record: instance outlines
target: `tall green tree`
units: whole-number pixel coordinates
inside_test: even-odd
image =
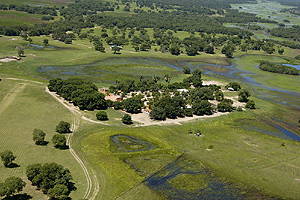
[[[39,145],[44,144],[45,140],[44,142],[45,136],[46,134],[40,129],[34,129],[32,135],[33,133],[33,142],[34,140],[36,144]]]
[[[8,150],[4,150],[6,151],[0,153],[1,158],[5,167],[10,167],[13,163],[14,159],[15,161],[16,156],[14,156],[12,151]]]
[[[241,102],[247,102],[248,101],[248,97],[250,97],[250,92],[248,90],[244,89],[242,89],[241,91],[240,89],[238,96],[238,100]]]
[[[129,114],[125,114],[122,118],[122,123],[127,124],[132,124],[132,119],[130,115]]]
[[[65,136],[61,134],[56,134],[52,137],[52,141],[55,147],[55,148],[64,149],[68,148],[67,144],[66,146],[66,141],[67,141]]]
[[[70,127],[70,123],[64,121],[60,121],[58,125],[56,127],[55,131],[59,133],[71,133]]]

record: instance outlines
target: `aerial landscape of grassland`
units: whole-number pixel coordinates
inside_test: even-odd
[[[70,170],[77,190],[71,192],[70,198],[76,200],[89,199],[93,200],[104,199],[132,200],[185,199],[221,199],[222,195],[228,199],[299,199],[300,193],[300,143],[283,134],[287,132],[300,136],[299,121],[300,75],[281,74],[263,71],[258,67],[261,60],[282,64],[300,65],[295,56],[300,55],[300,50],[278,45],[274,46],[276,52],[269,54],[262,50],[254,50],[242,51],[237,47],[232,58],[226,58],[222,51],[222,46],[216,46],[214,55],[202,52],[194,56],[188,56],[183,46],[179,47],[182,53],[177,56],[159,51],[160,46],[153,45],[148,51],[137,51],[129,44],[124,45],[120,52],[114,54],[110,47],[103,38],[104,53],[97,51],[89,38],[80,39],[77,35],[70,45],[54,39],[50,36],[30,36],[32,43],[19,36],[0,36],[0,58],[18,56],[17,46],[24,46],[24,55],[21,59],[8,62],[0,62],[0,134],[1,138],[0,151],[11,150],[17,158],[13,161],[19,166],[12,168],[7,168],[0,164],[0,184],[7,178],[15,175],[27,183],[21,194],[26,192],[34,200],[49,199],[41,190],[37,190],[26,177],[26,167],[31,164],[56,162]],[[144,124],[135,120],[132,125],[124,125],[120,120],[126,112],[109,108],[105,110],[109,120],[104,122],[97,120],[96,114],[99,110],[82,110],[64,101],[58,95],[45,91],[50,79],[57,78],[65,79],[75,77],[91,81],[99,88],[115,85],[117,81],[150,79],[155,75],[172,77],[170,83],[181,82],[191,75],[181,72],[185,67],[202,70],[202,80],[219,82],[226,97],[237,98],[238,92],[230,92],[223,87],[230,82],[236,82],[251,93],[250,99],[255,101],[256,109],[245,109],[240,112],[236,110],[219,116],[192,118],[181,123],[175,119],[164,121],[160,124]],[[278,12],[282,9],[290,7],[271,2],[257,4],[233,4],[232,8],[254,13],[261,17],[276,20],[288,19],[293,24],[299,24],[299,18]],[[11,10],[0,10],[0,26],[19,25],[32,25],[41,22],[42,15],[24,13]],[[69,149],[62,150],[55,148],[51,140],[56,126],[61,120],[71,123],[73,133],[65,134],[69,142]],[[35,1],[2,0],[3,4],[46,6],[62,6],[76,1],[41,0]],[[35,128],[42,129],[46,134],[47,145],[36,145],[32,139],[32,133]],[[100,12],[104,16],[134,15],[133,10],[139,7],[131,2],[131,12],[123,12],[124,4],[114,11]],[[272,36],[265,31],[254,31],[253,39],[268,38],[281,41],[299,42]],[[199,32],[175,31],[171,33],[182,40],[190,36],[201,37]],[[104,27],[98,26],[93,28],[90,36],[100,36]],[[272,29],[278,25],[265,23],[261,25]],[[146,28],[152,41],[154,29]],[[201,137],[189,133],[201,130]],[[43,44],[44,38],[49,40],[48,47]],[[85,28],[80,33],[90,32],[90,28]],[[285,49],[283,54],[277,53],[279,48]],[[137,29],[133,35],[137,36],[142,33]],[[108,35],[112,35],[112,29],[107,29]],[[123,32],[127,34],[131,31],[127,29]],[[166,84],[162,78],[159,83]],[[5,200],[14,198],[4,196]],[[233,22],[225,26],[234,26]],[[277,12],[270,14],[270,9]],[[216,38],[223,36],[215,34]],[[146,7],[141,10],[149,11]]]

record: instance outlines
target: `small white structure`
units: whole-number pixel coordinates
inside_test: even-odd
[[[178,89],[176,90],[180,92],[184,92],[188,93],[190,91],[186,89]]]
[[[228,90],[231,91],[236,91],[231,87],[229,87]]]

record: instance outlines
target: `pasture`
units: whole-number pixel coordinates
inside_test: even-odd
[[[51,141],[52,136],[55,134],[55,126],[62,120],[72,122],[73,118],[70,112],[56,101],[55,99],[45,92],[45,85],[24,81],[5,79],[0,82],[0,116],[1,126],[0,133],[1,137],[0,152],[8,149],[12,151],[16,157],[15,163],[20,167],[12,168],[5,168],[1,161],[0,170],[0,182],[4,181],[7,177],[14,176],[18,176],[28,183],[23,191],[35,199],[46,199],[46,196],[32,186],[26,177],[25,171],[27,166],[36,163],[46,163],[55,162],[62,165],[70,170],[76,184],[77,190],[71,193],[71,197],[76,199],[84,194],[86,187],[86,180],[82,170],[68,150],[63,150],[55,149]],[[34,128],[42,129],[46,134],[46,139],[49,143],[45,146],[36,145],[32,139],[32,133]]]

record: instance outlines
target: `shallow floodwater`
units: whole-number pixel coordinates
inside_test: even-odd
[[[240,200],[244,199],[244,195],[241,194],[239,189],[236,188],[227,183],[223,182],[212,174],[209,170],[204,169],[198,165],[191,161],[187,160],[180,156],[179,158],[170,163],[162,169],[146,179],[144,182],[147,186],[161,194],[167,199],[180,200],[186,199],[193,200],[200,200],[198,199],[209,200],[227,199],[229,200],[233,199]]]

